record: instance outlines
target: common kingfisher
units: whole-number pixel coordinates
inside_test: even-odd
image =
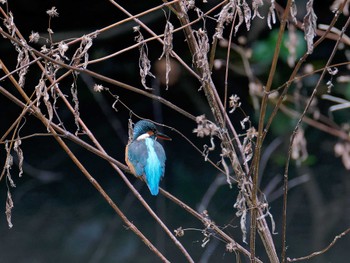
[[[156,138],[171,140],[171,138],[166,135],[159,132],[154,124],[145,120],[141,120],[136,123],[133,130],[133,136],[127,145],[125,151],[125,160],[131,172],[136,176],[143,176],[152,195],[157,195],[159,191],[159,184],[161,179],[164,175],[166,155],[162,145],[156,141]]]

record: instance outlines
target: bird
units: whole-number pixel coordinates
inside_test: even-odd
[[[157,195],[159,191],[159,184],[162,177],[164,177],[166,156],[163,146],[156,140],[158,138],[166,140],[172,140],[169,136],[159,132],[156,127],[152,122],[145,120],[139,120],[134,126],[132,138],[129,141],[125,149],[125,160],[131,172],[136,176],[143,176],[144,179],[152,195]]]

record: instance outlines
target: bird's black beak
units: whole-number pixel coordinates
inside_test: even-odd
[[[157,131],[156,136],[157,138],[165,140],[171,140],[169,141],[173,140],[168,136],[162,133],[158,132]]]

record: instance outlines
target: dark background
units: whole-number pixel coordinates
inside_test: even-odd
[[[18,178],[16,165],[11,172],[17,188],[10,188],[15,207],[12,211],[13,228],[9,229],[6,221],[5,206],[8,184],[4,178],[0,183],[0,262],[155,262],[160,261],[131,231],[127,230],[117,215],[70,160],[52,137],[39,136],[23,141],[22,146],[25,160],[23,177]],[[287,253],[289,257],[303,256],[324,247],[349,226],[349,172],[345,170],[339,158],[335,158],[333,148],[338,139],[304,125],[308,145],[309,159],[301,165],[291,164],[290,179],[305,176],[307,182],[291,189],[289,196],[287,239]],[[56,5],[60,16],[51,21],[55,41],[82,36],[125,18],[124,14],[106,1],[9,1],[9,8],[13,14],[17,27],[27,40],[32,30],[44,36],[48,26],[47,10]],[[169,130],[163,131],[174,139],[164,144],[167,154],[166,174],[161,186],[193,208],[198,207],[207,189],[220,174],[178,134]],[[94,93],[91,88],[94,80],[82,74],[77,82],[81,117],[109,154],[119,161],[124,161],[124,148],[127,142],[127,126],[130,113],[122,104],[116,103],[116,112],[111,106],[115,100],[108,92]],[[69,145],[85,166],[132,222],[173,262],[185,262],[184,258],[143,207],[135,199],[123,182],[104,160],[67,141]],[[224,242],[214,238],[202,249],[202,224],[176,205],[161,196],[153,197],[143,183],[129,175],[129,179],[133,182],[143,197],[172,231],[178,227],[189,228],[184,237],[179,238],[196,262],[235,262],[235,255],[226,251]],[[282,177],[289,139],[296,121],[280,113],[277,118],[265,143],[263,159],[268,160],[266,168],[262,171],[261,190],[268,190],[272,182],[279,182],[267,196],[276,224],[278,234],[274,238],[279,252],[281,247],[281,219],[282,199],[280,194]],[[203,144],[209,144],[209,138],[198,139],[192,130],[197,127],[195,123],[169,108],[140,95],[97,81],[103,84],[135,113],[176,128],[188,137],[201,149]],[[210,111],[199,83],[176,63],[173,72],[178,67],[180,76],[173,76],[176,82],[166,90],[164,85],[150,78],[148,84],[163,97],[196,116],[204,113],[211,119]],[[235,214],[234,205],[238,190],[223,184],[216,192],[207,209],[211,218],[237,241],[241,242],[240,219]],[[139,49],[133,49],[117,57],[89,66],[91,70],[142,89],[139,77],[138,59]],[[89,53],[91,59],[99,58],[134,44],[133,21],[99,35]],[[229,95],[238,94],[242,100],[242,108],[256,126],[257,115],[253,108],[248,92],[248,80],[237,70],[229,73]],[[0,131],[2,135],[20,114],[20,109],[4,97],[0,95]],[[346,262],[348,258],[349,237],[345,236],[329,252],[309,262]],[[252,46],[258,42],[267,43],[271,32],[258,26],[259,20],[248,33],[242,28],[236,37],[246,35],[249,41],[247,46]],[[15,69],[17,53],[7,39],[0,39],[0,57],[10,69]],[[159,10],[141,18],[156,33],[163,33],[165,23],[164,12]],[[325,41],[307,62],[322,66],[329,57],[334,41]],[[160,1],[117,1],[134,15],[160,3]],[[190,66],[192,60],[182,33],[178,32],[174,36],[174,49]],[[334,15],[329,11],[330,1],[315,1],[315,10],[320,23],[328,23]],[[40,122],[29,115],[20,133],[22,136],[47,131]],[[156,41],[148,42],[149,55],[153,67],[151,71],[157,75],[156,64],[162,52],[162,46]],[[266,83],[270,62],[252,61],[252,66],[261,81]],[[58,111],[66,128],[72,132],[76,130],[73,118],[61,102]],[[276,86],[285,82],[292,70],[281,60],[277,71]],[[26,89],[32,91],[41,74],[35,67],[31,67],[26,83]],[[223,95],[224,69],[213,70],[213,78],[221,95]],[[349,109],[335,114],[334,121],[339,124],[348,121]],[[60,83],[60,87],[71,100],[70,89],[73,79],[68,78]],[[240,110],[230,116],[237,130],[244,115]],[[238,68],[242,66],[239,56],[232,51],[232,66]],[[215,31],[215,24],[209,18],[205,24],[210,36]],[[259,239],[257,254],[265,261],[266,257]],[[218,2],[213,0],[207,6],[198,1],[198,6],[207,10]],[[227,50],[218,48],[217,58],[225,58]],[[345,96],[348,86],[334,90],[341,96]],[[320,103],[320,110],[327,114],[329,103]],[[13,87],[6,79],[0,85],[12,91]],[[214,162],[220,161],[219,152],[214,152],[211,156]],[[314,82],[305,86],[305,93],[311,93]],[[337,55],[336,60],[345,61],[344,50]],[[0,151],[1,163],[6,159],[3,145]],[[171,21],[177,27],[176,17],[172,14]],[[32,45],[40,50],[39,43]],[[339,68],[345,74],[347,68]],[[150,36],[144,31],[145,38]]]

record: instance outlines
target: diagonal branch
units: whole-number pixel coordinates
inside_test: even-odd
[[[202,80],[202,84],[204,92],[217,124],[222,128],[225,127],[225,120],[229,125],[229,127],[234,128],[230,124],[229,118],[223,118],[226,112],[217,93],[216,89],[211,77],[209,62],[202,60],[202,67],[197,67],[198,63],[195,63],[196,69],[200,76],[206,76],[207,78]],[[247,191],[247,201],[250,209],[258,211],[256,219],[258,227],[258,231],[260,235],[271,262],[279,262],[276,251],[269,228],[268,228],[266,220],[261,209],[258,205],[257,196],[253,195],[253,191],[251,183],[248,183],[246,187]],[[223,132],[223,146],[232,153],[230,156],[231,163],[237,177],[243,181],[246,175],[241,165],[238,160],[236,152],[231,142],[231,138],[227,132]],[[192,28],[189,26],[184,28],[185,36],[190,50],[195,61],[199,59],[197,55],[198,45],[193,32]],[[175,6],[178,14],[178,18],[182,25],[186,25],[189,24],[189,19],[187,13],[183,10],[181,5],[177,4]],[[238,136],[234,136],[239,146],[240,144]],[[239,147],[244,160],[244,154],[241,147]],[[254,260],[255,255],[251,255],[251,259]]]
[[[294,262],[301,261],[310,260],[310,259],[325,253],[326,252],[335,245],[336,242],[341,238],[350,233],[350,228],[348,228],[340,234],[336,236],[335,237],[331,243],[325,248],[319,251],[311,253],[310,255],[305,256],[297,258],[287,258],[287,262]]]

